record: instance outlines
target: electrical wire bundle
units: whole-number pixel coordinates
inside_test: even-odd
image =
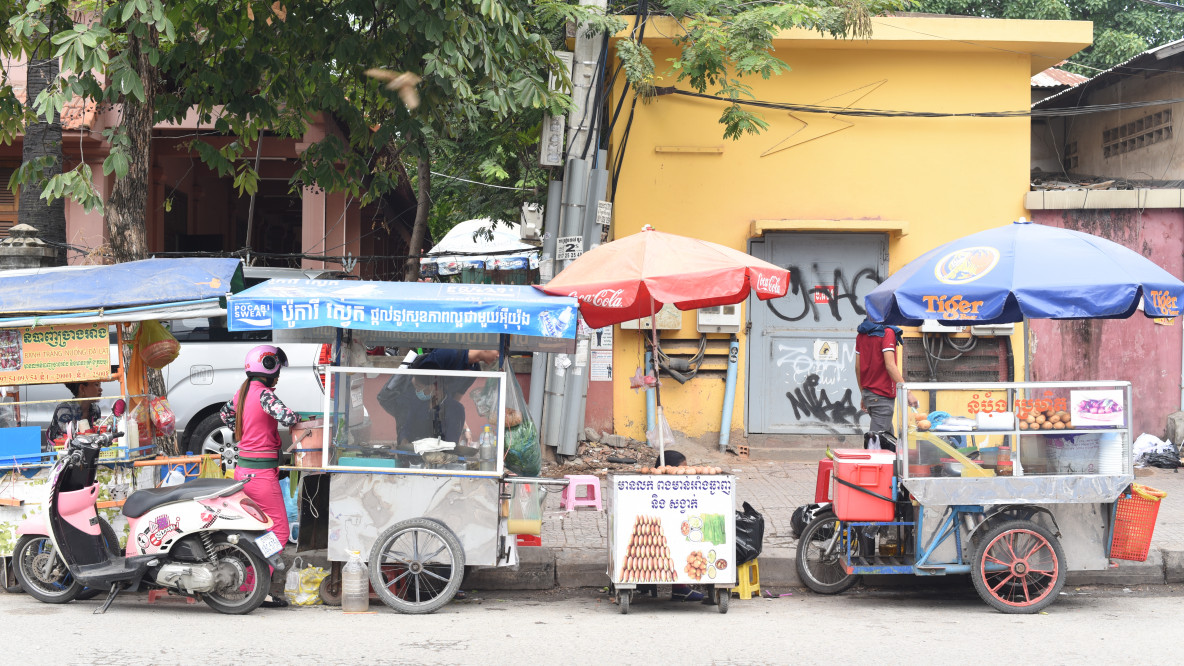
[[[646,337],[646,347],[653,353],[657,366],[681,384],[685,383],[696,376],[704,360],[707,341],[707,336],[704,334],[700,336],[699,346],[696,354],[689,359],[673,358],[661,351],[660,344],[655,348],[650,340]]]
[[[936,334],[922,333],[921,340],[930,374],[930,381],[938,382],[937,366],[940,361],[952,361],[973,350],[977,344],[977,338],[972,336],[964,343],[946,334]],[[947,343],[957,354],[945,358],[942,354]]]

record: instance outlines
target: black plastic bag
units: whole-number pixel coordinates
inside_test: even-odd
[[[748,502],[742,504],[743,510],[736,512],[735,521],[737,566],[756,559],[761,552],[763,543],[764,525],[763,515],[755,510]]]
[[[885,432],[866,432],[864,438],[864,448],[872,450],[884,450],[892,452],[896,451],[897,440],[891,433]]]
[[[823,510],[830,507],[830,503],[811,503],[797,507],[791,517],[791,531],[795,539],[798,538],[807,525],[813,520],[815,516]]]

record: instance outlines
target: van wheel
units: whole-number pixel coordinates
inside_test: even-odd
[[[223,423],[219,413],[215,412],[202,419],[195,429],[190,441],[189,448],[200,454],[215,454],[220,456],[220,462],[223,469],[232,469],[237,465],[238,451],[237,445],[233,440],[233,431]]]

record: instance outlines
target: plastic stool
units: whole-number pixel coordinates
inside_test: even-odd
[[[569,482],[568,486],[564,490],[561,498],[560,507],[570,511],[582,506],[593,506],[599,511],[603,510],[600,481],[598,477],[590,475],[564,475]],[[584,498],[579,496],[578,491],[581,486],[587,488]]]
[[[516,535],[516,545],[520,547],[525,546],[534,547],[538,547],[542,545],[540,536],[532,535]]]
[[[756,559],[743,564],[737,569],[738,584],[735,590],[743,600],[748,600],[752,598],[754,592],[759,599],[760,595],[760,588],[759,567],[758,560]]]

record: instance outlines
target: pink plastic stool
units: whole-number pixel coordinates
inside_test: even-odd
[[[590,475],[564,475],[569,483],[562,493],[560,507],[570,511],[582,506],[593,506],[599,511],[603,510],[600,481],[598,477]],[[580,497],[578,491],[582,487],[587,488],[585,496]]]

